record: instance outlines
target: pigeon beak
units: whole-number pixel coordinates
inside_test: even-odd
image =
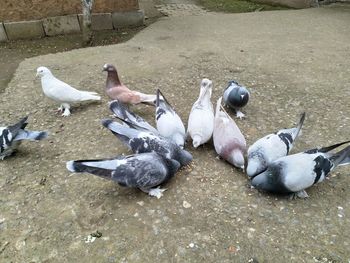
[[[36,79],[39,75],[39,74],[37,71],[36,75]]]

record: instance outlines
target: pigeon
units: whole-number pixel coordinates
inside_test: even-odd
[[[140,130],[146,130],[158,135],[159,134],[157,130],[140,116],[130,111],[125,105],[120,102],[116,100],[109,102],[109,107],[116,117],[124,121],[124,123],[133,128],[138,129],[143,128]]]
[[[266,136],[258,140],[252,145],[248,149],[248,157],[247,174],[250,178],[264,171],[270,163],[279,158],[288,155],[293,146],[293,144],[300,133],[305,119],[305,111],[301,116],[300,120],[297,127],[288,129],[283,129],[273,134],[266,135]]]
[[[212,81],[206,78],[204,78],[201,83],[199,98],[197,100],[193,105],[189,116],[187,133],[192,139],[193,147],[196,148],[201,145],[209,141],[212,136],[214,128],[214,117],[213,106],[211,102],[212,86]]]
[[[11,126],[5,127],[0,127],[0,158],[2,161],[6,157],[11,155],[16,149],[22,140],[38,141],[47,137],[48,133],[44,131],[36,131],[24,130],[28,123],[27,121],[28,117],[24,117],[17,123]]]
[[[127,146],[131,149],[133,153],[137,154],[138,153],[155,152],[161,155],[166,158],[175,160],[179,162],[183,166],[189,164],[193,159],[192,155],[188,152],[182,149],[172,141],[148,131],[142,131],[122,125],[109,119],[106,119],[102,121],[103,126],[107,128]]]
[[[143,153],[126,156],[119,156],[115,158],[95,160],[86,160],[70,161],[66,163],[66,167],[69,171],[79,173],[88,173],[96,175],[106,179],[116,181],[120,186],[138,188],[152,196],[159,198],[164,194],[161,193],[167,189],[160,189],[158,186],[170,180],[180,167],[180,163],[175,160],[166,158],[154,152],[149,153]]]
[[[247,105],[248,102],[250,97],[250,94],[246,87],[240,85],[235,81],[233,80],[228,82],[228,86],[225,90],[223,95],[223,99],[224,105],[228,105],[228,106],[236,111],[236,116],[241,119],[246,116],[239,110],[242,108]]]
[[[221,105],[222,98],[220,97],[217,102],[216,109],[214,124],[213,140],[215,149],[218,155],[236,167],[244,169],[244,165],[245,163],[244,159],[244,155],[246,151],[246,141],[243,135],[238,127],[231,117],[226,113]],[[221,112],[220,107],[222,110]]]
[[[97,101],[101,99],[101,98],[97,93],[88,91],[81,91],[74,88],[68,84],[60,80],[53,76],[53,75],[49,69],[41,66],[42,67],[37,68],[37,73],[36,75],[41,77],[41,83],[44,94],[51,99],[60,103],[61,103],[60,107],[58,108],[58,112],[63,112],[62,116],[66,117],[70,115],[70,104],[72,103],[86,101]]]
[[[186,133],[184,125],[180,118],[177,114],[173,108],[167,101],[158,88],[157,92],[156,105],[156,124],[159,134],[174,141],[176,144],[182,148],[184,148]]]
[[[138,104],[142,103],[155,106],[153,105],[156,99],[155,95],[146,94],[136,91],[130,90],[126,85],[122,84],[120,80],[116,69],[113,65],[109,64],[105,64],[103,67],[103,71],[107,71],[106,90],[107,95],[113,100],[117,100],[125,104]]]
[[[253,187],[270,192],[284,194],[292,193],[294,198],[295,195],[301,198],[306,198],[308,195],[305,190],[315,184],[323,181],[333,169],[341,165],[345,165],[350,163],[350,146],[348,146],[342,150],[336,153],[330,153],[330,151],[350,141],[347,141],[330,146],[318,149],[314,149],[299,153],[279,158],[271,163],[265,171],[259,174],[252,179],[251,183]]]

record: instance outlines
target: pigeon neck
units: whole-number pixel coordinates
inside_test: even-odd
[[[107,78],[107,87],[112,87],[117,85],[121,85],[121,84],[117,71],[111,72],[109,70]]]

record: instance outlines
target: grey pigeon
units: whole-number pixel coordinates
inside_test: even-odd
[[[214,115],[213,106],[211,101],[212,87],[213,85],[211,80],[204,78],[201,83],[200,92],[199,96],[197,100],[193,105],[189,116],[187,133],[192,139],[193,147],[196,148],[201,145],[209,141],[212,136],[214,128]]]
[[[181,119],[170,104],[167,101],[163,94],[162,95],[159,89],[157,90],[156,109],[156,123],[159,134],[174,141],[178,145],[182,148],[184,148],[185,141],[186,137],[186,133],[184,125]]]
[[[252,187],[270,192],[286,194],[291,193],[295,194],[299,197],[304,198],[308,196],[305,190],[315,184],[323,181],[333,169],[340,165],[345,165],[350,163],[350,145],[338,152],[334,153],[330,153],[330,151],[350,141],[341,143],[319,149],[313,149],[304,152],[282,157],[272,162],[264,172],[259,174],[252,179]]]
[[[217,102],[216,109],[214,126],[213,139],[215,149],[218,154],[224,159],[236,167],[244,169],[244,155],[246,151],[246,142],[244,137],[240,130],[236,124],[232,119],[223,109],[221,102],[222,98],[219,98]]]
[[[250,97],[250,94],[246,87],[239,85],[237,81],[231,80],[233,81],[229,81],[228,85],[224,92],[223,97],[223,101],[224,105],[228,105],[228,106],[236,111],[236,116],[239,118],[243,118],[245,115],[239,110],[242,108],[247,105],[248,102]]]
[[[32,131],[24,129],[28,123],[27,121],[28,117],[25,117],[17,123],[11,126],[5,127],[0,127],[0,159],[2,160],[6,157],[11,155],[16,149],[22,140],[38,141],[47,137],[48,133],[44,131]]]
[[[144,153],[125,156],[120,156],[116,158],[95,160],[85,160],[71,161],[67,162],[66,166],[69,171],[79,173],[88,173],[96,175],[103,178],[115,181],[120,185],[126,187],[138,188],[152,196],[159,198],[162,196],[162,192],[166,189],[160,189],[158,186],[170,180],[180,167],[180,163],[172,159],[168,159],[154,152],[149,153]]]
[[[126,105],[116,100],[109,102],[109,107],[116,117],[124,121],[125,121],[125,123],[130,125],[134,128],[138,129],[139,128],[149,131],[155,134],[159,134],[157,130],[140,116],[132,112],[128,109]]]
[[[293,146],[293,144],[300,133],[305,119],[305,111],[301,116],[300,120],[298,124],[295,128],[285,129],[280,130],[274,134],[270,134],[258,140],[252,145],[248,149],[248,158],[247,175],[250,177],[254,176],[264,171],[270,163],[279,158],[285,156],[289,153]]]
[[[126,145],[131,149],[133,153],[138,153],[155,152],[169,159],[173,159],[179,162],[183,166],[189,164],[193,158],[190,153],[180,148],[180,147],[170,140],[147,131],[142,131],[122,125],[109,119],[106,119],[102,121],[103,126],[107,128]]]
[[[62,116],[66,117],[70,115],[70,104],[73,103],[87,101],[97,101],[101,99],[97,93],[88,91],[81,91],[76,89],[64,82],[56,78],[47,67],[38,67],[37,70],[37,76],[41,76],[41,81],[42,89],[45,95],[49,98],[60,103],[61,104],[57,111],[63,112]]]

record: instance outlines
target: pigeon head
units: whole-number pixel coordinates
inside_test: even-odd
[[[244,166],[245,162],[244,157],[242,153],[239,149],[236,149],[232,151],[232,153],[228,157],[228,161],[236,167],[238,167],[244,169]]]
[[[115,66],[114,66],[110,64],[105,64],[103,67],[103,71],[112,72],[116,72],[116,70]]]
[[[169,174],[172,176],[176,173],[181,166],[181,164],[177,161],[173,159],[164,158],[166,165],[169,171]]]
[[[192,156],[188,151],[180,149],[181,148],[177,148],[179,149],[176,153],[174,157],[179,163],[180,161],[181,166],[185,166],[189,164],[191,162],[193,158]]]
[[[248,156],[248,163],[246,172],[249,177],[252,177],[263,172],[266,168],[266,162],[264,158],[260,158],[260,156],[256,155],[252,156]]]
[[[42,77],[46,75],[52,75],[51,71],[47,68],[42,66],[40,67],[38,67],[37,70],[36,76]]]
[[[205,89],[205,93],[210,92],[210,96],[208,97],[211,97],[213,84],[212,85],[212,81],[206,78],[204,78],[203,80],[202,78],[201,87],[201,94],[203,89],[204,91]]]

